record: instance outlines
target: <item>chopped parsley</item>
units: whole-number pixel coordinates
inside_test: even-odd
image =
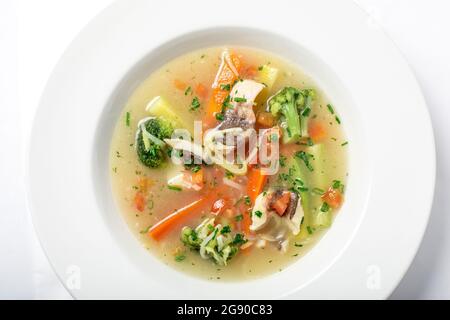
[[[191,103],[190,110],[193,111],[197,110],[200,106],[200,102],[198,98],[199,97],[194,97]]]
[[[131,119],[130,114],[130,112],[126,112],[126,117],[125,122],[127,127],[130,127],[130,117]]]
[[[309,116],[311,112],[311,108],[310,107],[306,107],[302,112],[301,114],[303,117],[307,117]]]
[[[334,110],[333,106],[331,104],[327,104],[327,107],[330,113],[333,114],[335,113]]]
[[[344,146],[348,144],[348,141],[346,141],[342,143],[341,146]]]
[[[191,93],[192,93],[192,89],[190,85],[189,88],[188,86],[184,93],[186,96]]]
[[[240,103],[248,102],[247,101],[247,99],[243,97],[234,97],[234,101]]]
[[[237,245],[241,245],[246,243],[247,241],[242,234],[238,233],[237,233],[234,238],[233,240],[233,244]]]
[[[303,244],[295,243],[294,246],[297,247],[303,247]]]
[[[182,191],[182,188],[177,186],[168,185],[167,187],[169,190],[178,191]]]
[[[307,226],[307,230],[308,234],[311,234],[309,235],[313,234],[314,231],[313,230],[310,226]]]
[[[305,165],[308,169],[308,170],[312,172],[314,170],[310,162],[310,159],[314,156],[303,151],[298,151],[300,152],[295,153],[295,156],[303,161]]]
[[[259,210],[257,210],[254,212],[255,216],[258,216],[256,217],[261,218],[263,213]]]
[[[231,107],[230,102],[230,95],[228,95],[224,100],[222,104],[222,113],[224,113],[227,108]]]
[[[337,180],[333,180],[332,184],[332,188],[335,189],[339,189],[341,185],[341,181]]]
[[[312,191],[312,193],[319,195],[322,195],[325,191],[322,189],[315,187],[317,188],[313,188]]]
[[[221,90],[228,91],[232,90],[231,89],[231,85],[229,84],[224,84],[220,85]]]
[[[220,113],[216,113],[215,116],[216,120],[221,121],[225,120],[224,119],[224,117],[223,113],[219,112]]]
[[[323,202],[321,207],[320,210],[322,212],[328,212],[330,208],[328,204],[329,203]]]
[[[235,175],[231,172],[227,170],[226,169],[225,174],[226,178],[228,179],[232,179],[234,176]]]
[[[248,206],[252,205],[251,204],[251,200],[249,196],[245,196],[244,199],[244,203]]]
[[[235,222],[236,220],[238,222],[243,220],[243,216],[241,213],[239,216],[238,214],[235,218]]]
[[[223,226],[221,230],[221,234],[223,234],[230,233],[231,231],[231,229],[229,225],[224,225],[226,226]]]
[[[338,124],[341,124],[341,121],[339,117],[337,116],[335,116],[335,119]]]
[[[140,234],[147,234],[150,229],[152,226],[151,225],[149,226],[144,229],[140,231]]]
[[[179,254],[175,256],[175,261],[177,262],[181,262],[185,260],[186,258],[187,257],[183,254]]]

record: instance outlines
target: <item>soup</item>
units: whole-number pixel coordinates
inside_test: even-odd
[[[179,270],[212,281],[253,279],[283,270],[308,252],[332,224],[343,201],[347,172],[346,141],[339,116],[336,109],[314,82],[295,65],[266,51],[243,47],[212,47],[186,54],[171,61],[153,73],[138,86],[124,107],[113,134],[110,149],[110,161],[112,189],[117,204],[131,230],[140,240],[144,246],[166,264]]]

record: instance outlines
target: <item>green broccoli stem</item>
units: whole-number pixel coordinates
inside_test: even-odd
[[[292,101],[284,103],[282,106],[281,111],[283,115],[286,122],[286,127],[283,127],[283,143],[288,143],[297,141],[302,135],[302,132],[300,124],[300,119],[294,99]]]

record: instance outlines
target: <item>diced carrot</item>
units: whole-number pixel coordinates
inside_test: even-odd
[[[208,90],[203,84],[199,83],[195,88],[195,92],[197,96],[198,96],[202,99],[206,99],[208,95]]]
[[[279,216],[283,216],[289,204],[290,200],[290,192],[283,192],[281,195],[271,201],[270,206],[273,210],[274,209]]]
[[[178,79],[174,79],[174,81],[173,82],[175,87],[179,90],[185,90],[187,88],[187,84],[184,82]]]
[[[257,117],[257,123],[262,126],[265,127],[271,127],[274,125],[275,121],[275,120],[272,114],[268,112],[260,112]]]
[[[339,207],[342,204],[343,200],[343,196],[339,190],[333,189],[331,186],[321,197],[324,202],[325,202],[331,207],[335,209]]]
[[[221,112],[223,103],[229,94],[230,90],[225,87],[230,87],[233,85],[234,81],[238,79],[238,75],[234,72],[240,73],[242,66],[241,60],[239,56],[234,53],[229,53],[229,59],[224,59],[219,69],[218,73],[216,77],[217,80],[216,85],[213,89],[211,98],[209,103],[207,107],[204,122],[205,127],[209,128],[214,126],[217,122],[215,115],[220,112]],[[234,66],[229,66],[229,62]]]
[[[145,208],[145,199],[144,194],[140,191],[138,191],[135,196],[134,199],[134,203],[137,210],[143,212]]]
[[[204,179],[203,171],[202,169],[192,174],[192,181],[194,184],[203,185]]]
[[[309,123],[308,131],[311,138],[314,142],[318,142],[322,140],[326,137],[326,130],[324,126],[321,122],[313,121]]]

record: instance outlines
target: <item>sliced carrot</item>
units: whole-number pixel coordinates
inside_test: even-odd
[[[235,53],[229,53],[229,59],[224,59],[219,69],[216,79],[215,87],[213,87],[212,95],[209,103],[207,107],[204,121],[204,125],[208,128],[213,127],[217,122],[215,115],[220,112],[221,112],[223,104],[230,91],[228,87],[230,87],[233,85],[234,81],[238,79],[238,75],[236,75],[235,71],[240,72],[242,68],[241,58]],[[233,66],[228,65],[229,61]]]
[[[253,205],[257,197],[262,191],[267,180],[267,176],[263,174],[261,169],[253,167],[249,167],[248,175],[247,194]],[[252,223],[249,210],[243,214],[242,227],[243,232],[247,235],[251,233],[250,229],[251,222]]]
[[[140,191],[138,192],[137,192],[134,198],[134,203],[137,210],[143,212],[145,208],[145,199],[144,194]]]
[[[152,227],[150,229],[148,233],[150,237],[156,240],[160,240],[165,234],[171,230],[176,226],[192,215],[201,213],[202,209],[212,202],[221,192],[221,188],[217,188],[208,193],[203,197],[198,200],[191,203],[182,208],[177,210],[160,221]]]
[[[325,202],[331,207],[335,209],[340,207],[343,201],[343,196],[339,190],[333,189],[331,186],[321,197],[324,202]]]
[[[178,79],[174,79],[174,81],[173,82],[175,87],[179,90],[185,90],[187,88],[187,84],[184,82]]]
[[[309,123],[308,131],[311,138],[314,142],[318,142],[322,140],[326,137],[326,130],[324,126],[321,122],[314,121]]]
[[[262,191],[266,182],[267,176],[263,174],[261,169],[253,167],[250,167],[249,170],[248,175],[247,194],[254,205],[256,198]]]
[[[208,90],[203,84],[199,83],[195,88],[195,92],[197,96],[198,96],[202,99],[206,99],[208,95]]]
[[[257,117],[257,123],[262,126],[265,127],[271,127],[274,125],[275,121],[275,120],[272,114],[268,112],[260,112]]]

